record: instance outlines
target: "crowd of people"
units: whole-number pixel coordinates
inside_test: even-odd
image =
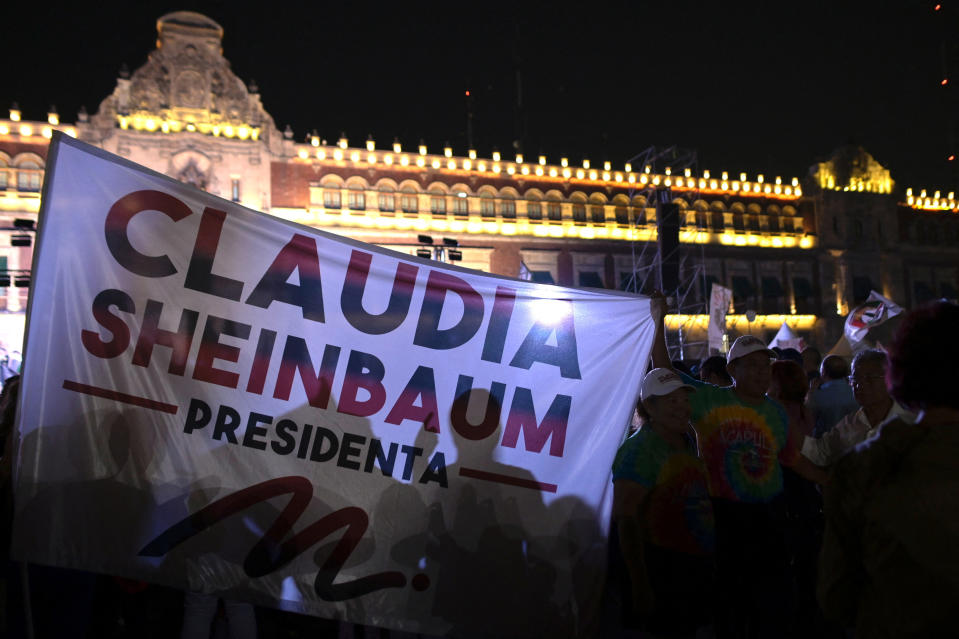
[[[888,350],[864,349],[849,362],[835,355],[822,359],[818,350],[772,350],[751,334],[737,338],[725,358],[709,357],[695,371],[669,359],[665,338],[665,299],[655,295],[651,305],[657,324],[650,371],[643,381],[638,409],[641,425],[621,446],[613,465],[615,530],[618,534],[613,563],[622,563],[624,623],[644,636],[744,638],[791,637],[941,637],[958,635],[950,616],[959,601],[959,397],[951,377],[952,362],[959,361],[959,342],[949,338],[959,325],[959,306],[942,302],[914,311],[904,320]]]

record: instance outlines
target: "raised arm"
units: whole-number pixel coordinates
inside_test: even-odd
[[[651,355],[653,368],[664,368],[673,369],[666,344],[665,327],[665,316],[667,308],[667,301],[665,295],[659,291],[655,291],[650,298],[650,310],[655,323],[655,331],[653,345]]]

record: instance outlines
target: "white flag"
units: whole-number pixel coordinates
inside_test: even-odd
[[[732,297],[732,290],[714,283],[713,282],[710,297],[710,310],[708,330],[708,340],[710,349],[722,350],[723,338],[725,331],[725,325],[726,317]]]
[[[880,294],[873,290],[865,302],[856,308],[847,316],[844,331],[847,340],[854,346],[865,338],[870,329],[880,325],[902,312],[902,308]]]

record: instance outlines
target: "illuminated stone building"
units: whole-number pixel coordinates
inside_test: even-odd
[[[422,248],[420,234],[457,241],[464,266],[516,277],[525,269],[535,281],[565,285],[650,290],[657,252],[655,189],[668,189],[680,209],[682,313],[668,317],[675,335],[681,327],[689,357],[702,354],[692,343],[704,339],[709,285],[715,281],[733,289],[735,310],[727,322],[731,337],[748,332],[771,337],[783,321],[826,348],[840,335],[843,315],[873,287],[907,307],[939,295],[956,297],[959,217],[954,196],[898,195],[888,171],[861,149],[840,149],[830,160],[815,165],[806,179],[755,174],[659,169],[497,154],[482,158],[474,149],[429,149],[421,145],[341,138],[330,143],[315,135],[298,142],[290,130],[279,132],[256,90],[235,76],[221,50],[222,27],[198,13],[176,12],[158,19],[158,44],[145,65],[120,79],[93,115],[80,114],[75,125],[62,125],[54,112],[45,121],[24,121],[16,109],[0,122],[0,215],[9,229],[17,219],[35,219],[48,138],[55,128],[128,159],[254,209],[304,224],[411,254]],[[29,267],[29,247],[0,247],[0,267],[12,271]],[[8,286],[0,303],[9,313],[22,314],[27,289]],[[757,313],[750,323],[746,310]]]

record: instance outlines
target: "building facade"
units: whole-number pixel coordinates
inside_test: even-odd
[[[907,308],[938,297],[955,298],[959,283],[959,218],[955,196],[898,190],[887,170],[860,148],[841,148],[827,161],[816,164],[803,179],[662,167],[601,164],[499,154],[481,158],[476,151],[341,138],[330,143],[314,134],[301,141],[288,129],[281,132],[264,108],[258,90],[235,76],[222,52],[223,29],[210,18],[191,12],[175,12],[159,18],[157,47],[142,67],[117,79],[116,87],[93,114],[80,113],[74,124],[63,124],[54,112],[44,121],[29,121],[14,107],[0,125],[0,225],[8,231],[12,245],[0,247],[0,286],[6,341],[16,343],[29,289],[30,246],[24,246],[24,226],[36,218],[49,139],[54,129],[242,205],[307,225],[411,254],[426,248],[419,237],[428,234],[438,245],[433,255],[451,255],[442,238],[457,246],[462,266],[509,276],[525,276],[544,283],[650,292],[658,283],[657,198],[669,197],[680,211],[678,312],[668,317],[668,325],[685,358],[703,356],[709,287],[716,282],[734,290],[734,308],[726,326],[731,338],[747,332],[770,338],[784,321],[815,344],[828,348],[839,337],[845,314],[874,288]]]

